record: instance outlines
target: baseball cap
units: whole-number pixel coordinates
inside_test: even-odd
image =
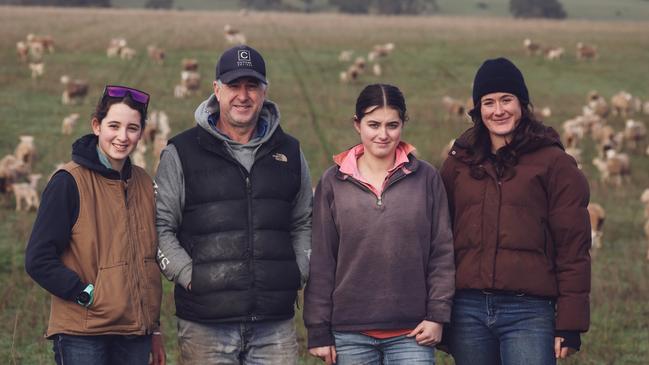
[[[257,79],[267,85],[265,62],[260,53],[251,47],[244,45],[239,45],[231,48],[225,51],[218,60],[216,67],[216,79],[226,84],[231,82],[240,77],[252,77]]]

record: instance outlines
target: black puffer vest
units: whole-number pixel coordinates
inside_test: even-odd
[[[272,137],[258,149],[250,173],[230,155],[223,143],[199,126],[175,136],[170,141],[177,149],[182,165],[185,182],[185,203],[182,223],[177,235],[181,244],[193,259],[191,293],[178,285],[175,289],[176,315],[181,318],[201,322],[232,322],[269,320],[293,318],[297,290],[300,286],[300,274],[290,238],[292,203],[301,186],[299,141],[283,133],[279,125]]]

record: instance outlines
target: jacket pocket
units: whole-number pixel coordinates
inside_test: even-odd
[[[88,308],[86,322],[86,329],[117,329],[127,326],[135,325],[137,316],[130,293],[128,284],[127,271],[128,267],[126,262],[119,262],[112,265],[101,267],[96,278],[95,288],[93,302]]]

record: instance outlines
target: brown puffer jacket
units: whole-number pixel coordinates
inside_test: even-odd
[[[564,152],[556,133],[549,127],[545,136],[526,145],[525,151],[519,151],[518,161],[513,170],[499,177],[493,162],[489,158],[471,170],[469,163],[470,156],[465,134],[457,140],[442,167],[441,172],[448,195],[453,227],[456,268],[456,289],[487,289],[520,292],[532,295],[556,298],[556,331],[587,331],[589,324],[590,261],[589,250],[591,242],[589,217],[587,211],[589,196],[589,185],[573,158]]]

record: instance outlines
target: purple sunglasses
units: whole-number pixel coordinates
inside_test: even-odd
[[[144,104],[146,110],[150,98],[149,94],[140,90],[128,87],[116,85],[106,85],[103,93],[103,97],[107,96],[112,97],[126,97],[127,93],[131,95],[131,98],[135,101],[139,103]]]

